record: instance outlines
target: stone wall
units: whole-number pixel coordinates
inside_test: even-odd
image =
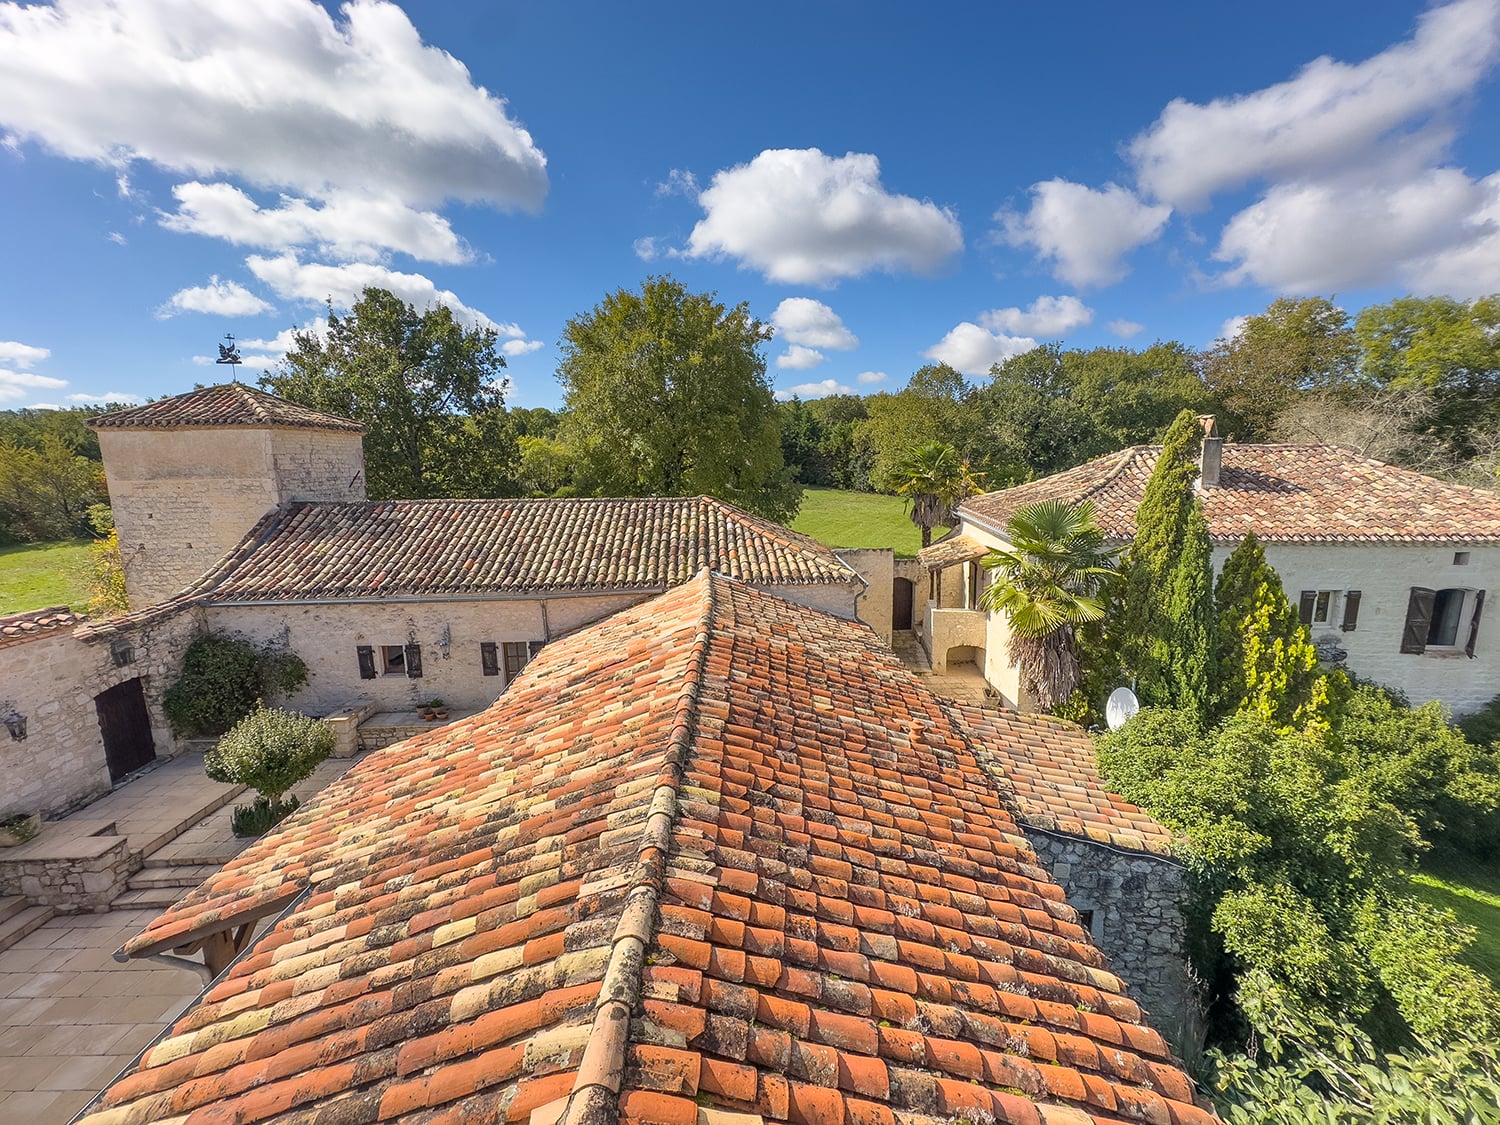
[[[157,429],[141,428],[100,429],[99,436],[131,604],[138,610],[171,598],[202,576],[270,510],[289,500],[363,500],[364,484],[360,434],[281,428],[214,427]]]
[[[1039,858],[1066,893],[1068,903],[1080,912],[1091,912],[1090,928],[1096,943],[1109,958],[1114,970],[1129,984],[1129,993],[1151,1013],[1151,1022],[1183,1057],[1194,1057],[1202,1049],[1202,1001],[1186,958],[1183,911],[1184,868],[1161,857],[1113,848],[1080,838],[1021,824]]]
[[[177,749],[160,702],[163,693],[180,672],[182,653],[203,625],[200,613],[188,611],[145,626],[87,640],[79,639],[90,631],[61,630],[0,648],[0,679],[6,699],[27,719],[27,738],[19,743],[0,731],[0,812],[41,810],[55,816],[80,805],[112,788],[94,698],[107,689],[139,676],[142,682],[158,758],[172,757]],[[130,649],[130,663],[117,666],[114,651],[115,641]]]
[[[894,551],[889,548],[868,549],[834,548],[836,555],[847,565],[856,571],[868,586],[858,596],[858,618],[872,628],[888,645],[891,641],[894,568]]]

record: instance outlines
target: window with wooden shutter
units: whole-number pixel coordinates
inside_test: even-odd
[[[1399,651],[1404,654],[1421,654],[1425,652],[1431,624],[1436,591],[1428,588],[1412,587]]]
[[[423,674],[421,651],[421,645],[412,643],[404,646],[405,669],[408,678],[421,678]]]
[[[500,672],[498,653],[498,645],[494,642],[481,642],[481,655],[482,671],[484,676],[498,676]]]
[[[1313,616],[1317,598],[1317,590],[1307,590],[1300,593],[1299,620],[1304,625],[1309,625],[1313,623]]]
[[[1468,657],[1474,658],[1476,653],[1478,631],[1485,598],[1485,591],[1481,590],[1474,594],[1474,605],[1470,621],[1467,640],[1465,647],[1465,652]]]
[[[1362,592],[1358,590],[1350,590],[1345,592],[1342,626],[1342,631],[1355,631],[1356,627]]]
[[[529,650],[526,642],[505,642],[503,648],[506,681],[508,683],[520,673],[529,659]]]
[[[361,679],[367,679],[376,678],[377,674],[375,663],[375,658],[373,646],[367,645],[359,645],[357,651],[359,674]]]

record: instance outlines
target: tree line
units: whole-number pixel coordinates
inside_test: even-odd
[[[506,408],[505,359],[493,328],[463,326],[443,307],[420,311],[384,290],[367,289],[346,315],[329,310],[327,335],[299,331],[285,359],[259,381],[274,394],[366,424],[367,489],[371,497],[639,495],[712,494],[774,519],[792,518],[804,487],[899,492],[913,451],[931,442],[950,445],[975,479],[994,489],[1053,473],[1133,444],[1156,442],[1179,411],[1214,412],[1230,441],[1331,442],[1433,474],[1494,486],[1500,459],[1500,298],[1406,297],[1350,314],[1324,297],[1280,299],[1205,352],[1165,340],[1142,348],[1041,346],[997,365],[977,384],[942,363],[920,367],[899,391],[775,402],[763,350],[772,330],[740,304],[689,291],[670,277],[651,277],[636,290],[619,290],[565,324],[558,375],[565,401],[561,410]],[[87,507],[104,499],[97,441],[83,423],[92,410],[0,412],[0,541],[47,539],[88,532]]]

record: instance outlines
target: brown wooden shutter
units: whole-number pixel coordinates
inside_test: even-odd
[[[415,643],[404,646],[404,656],[406,675],[410,678],[421,678],[423,674],[421,652],[421,646]]]
[[[1342,631],[1355,631],[1361,598],[1361,590],[1350,590],[1345,592],[1345,599],[1343,611]]]
[[[1485,590],[1476,591],[1474,608],[1470,621],[1470,626],[1465,651],[1468,657],[1475,658],[1478,631],[1485,597]]]
[[[1312,625],[1317,596],[1317,591],[1302,591],[1300,595],[1299,618],[1302,625]]]
[[[1412,586],[1400,649],[1402,654],[1421,654],[1425,652],[1426,642],[1430,629],[1435,597],[1435,590]]]
[[[482,670],[484,676],[498,676],[500,672],[498,653],[498,645],[494,642],[481,642],[481,652]]]
[[[369,679],[376,678],[377,674],[373,647],[368,645],[359,645],[357,651],[359,674],[361,679]]]

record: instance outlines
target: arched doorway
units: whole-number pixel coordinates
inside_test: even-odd
[[[893,580],[892,625],[893,630],[909,630],[913,629],[914,583],[909,579],[898,577]]]

